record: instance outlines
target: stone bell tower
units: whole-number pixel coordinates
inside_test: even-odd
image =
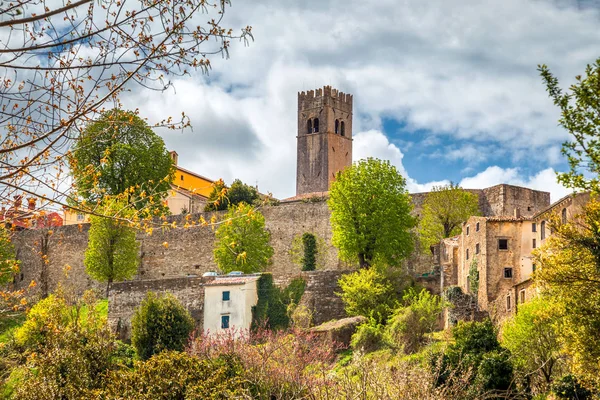
[[[338,172],[351,165],[352,161],[352,95],[340,92],[328,86],[314,90],[298,93],[298,124],[297,147],[297,185],[296,196],[307,193],[328,191]]]

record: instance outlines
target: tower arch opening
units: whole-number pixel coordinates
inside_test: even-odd
[[[314,118],[313,125],[313,132],[315,133],[319,132],[319,120],[318,118]]]
[[[339,134],[339,121],[337,118],[335,121],[335,131],[334,129],[335,134]]]

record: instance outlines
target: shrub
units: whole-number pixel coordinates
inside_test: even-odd
[[[152,399],[173,400],[184,399],[188,400],[238,398],[242,397],[245,392],[242,385],[240,364],[233,359],[202,360],[184,353],[167,351],[156,355],[144,362],[137,362],[134,369],[128,370],[111,372],[107,378],[107,386],[101,398],[108,399]]]
[[[304,255],[302,259],[302,271],[312,271],[316,269],[317,243],[315,235],[308,233],[303,233],[302,239],[304,250]]]
[[[461,353],[463,354],[478,353],[484,353],[498,349],[500,345],[497,339],[497,334],[491,320],[487,319],[482,322],[477,322],[473,321],[469,322],[461,322],[453,328],[452,333],[455,343],[453,347]]]
[[[138,356],[143,360],[149,359],[153,355],[165,350],[183,351],[185,346],[194,327],[194,322],[190,314],[174,296],[168,293],[160,296],[149,291],[140,306],[136,311],[132,319],[132,344],[136,351]]]
[[[507,351],[500,351],[496,350],[484,354],[478,367],[476,382],[483,392],[494,390],[507,390],[511,387],[513,375],[513,367],[509,358],[510,353]]]
[[[411,287],[407,292],[403,299],[408,306],[399,308],[390,319],[387,330],[390,337],[396,345],[400,346],[406,354],[410,354],[418,351],[425,339],[425,335],[433,331],[444,304],[439,296],[433,295],[424,288],[418,293]]]
[[[353,350],[358,352],[367,353],[377,350],[384,346],[385,342],[384,327],[372,320],[371,322],[360,325],[352,336],[351,341],[351,346]]]
[[[303,278],[299,278],[293,279],[285,289],[281,290],[273,284],[273,279],[271,274],[262,274],[257,283],[258,298],[257,303],[252,309],[252,329],[255,330],[259,328],[278,329],[284,329],[289,327],[291,315],[295,306],[299,304],[305,289],[306,283]]]
[[[340,278],[339,283],[342,292],[338,293],[345,305],[346,312],[350,316],[356,316],[361,315],[366,317],[375,319],[377,324],[385,324],[387,320],[395,308],[399,305],[398,296],[392,284],[383,272],[376,267],[372,267],[367,269],[362,269],[353,273],[344,275]]]
[[[33,306],[29,311],[24,324],[15,331],[15,340],[20,346],[32,348],[44,345],[49,334],[56,329],[60,329],[68,324],[68,307],[64,298],[56,295],[50,295]]]
[[[576,377],[572,375],[565,375],[555,382],[552,386],[552,392],[560,399],[569,399],[586,400],[592,398],[592,394],[589,390],[582,386]]]

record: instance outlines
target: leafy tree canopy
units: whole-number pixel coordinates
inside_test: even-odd
[[[213,253],[216,263],[222,272],[226,273],[236,270],[246,273],[263,272],[269,264],[274,252],[270,244],[270,234],[265,228],[264,216],[248,204],[241,203],[236,206],[230,208],[216,232],[216,241]]]
[[[575,82],[566,93],[560,88],[558,79],[550,71],[546,65],[540,65],[538,69],[548,92],[554,103],[561,111],[560,125],[568,131],[573,140],[563,143],[562,152],[567,157],[570,167],[570,171],[565,173],[558,173],[558,181],[569,188],[593,191],[600,194],[600,124],[598,117],[600,110],[600,58],[595,63],[586,67],[585,76],[577,76]]]
[[[410,231],[415,225],[415,218],[410,215],[412,204],[408,193],[405,188],[406,182],[394,166],[387,161],[370,158],[357,162],[339,174],[331,188],[329,203],[333,233],[332,243],[339,249],[339,257],[348,262],[358,262],[363,269],[378,261],[392,265],[399,265],[402,260],[410,254],[413,248],[413,238]]]
[[[232,183],[231,188],[227,188],[222,180],[215,182],[207,203],[205,207],[205,211],[212,211],[225,210],[230,206],[238,205],[242,202],[246,204],[251,205],[258,201],[260,197],[255,187],[245,184],[241,180],[237,179]]]
[[[139,210],[147,207],[155,212],[164,212],[165,208],[162,201],[167,192],[174,177],[175,169],[172,159],[166,148],[162,139],[134,112],[114,109],[104,113],[98,120],[89,124],[75,144],[69,161],[78,196],[89,202],[97,203],[106,195],[114,196],[127,193],[129,203]]]
[[[130,226],[129,222],[119,218],[125,218],[131,213],[124,201],[120,201],[115,198],[105,198],[103,212],[112,218],[92,215],[90,219],[91,225],[89,232],[88,243],[84,258],[84,265],[89,276],[98,281],[107,283],[106,296],[112,282],[125,280],[133,277],[137,271],[139,263],[139,244],[136,240],[136,230]]]
[[[599,243],[600,203],[593,199],[584,207],[582,215],[563,225],[556,218],[550,223],[555,233],[545,240],[542,246],[534,251],[534,262],[539,266],[534,275],[535,282],[545,290],[555,303],[558,338],[563,350],[569,358],[572,373],[581,378],[586,385],[595,386],[600,385],[600,276],[598,244]]]
[[[461,224],[467,220],[470,216],[480,215],[478,196],[463,189],[457,185],[450,183],[450,185],[435,187],[427,195],[423,205],[421,219],[419,225],[420,240],[422,245],[427,247],[437,243],[441,240],[459,234],[461,229]]]

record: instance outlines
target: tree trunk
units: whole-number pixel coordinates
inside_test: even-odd
[[[109,278],[107,282],[106,293],[106,298],[108,299],[109,294],[110,286],[112,282],[112,278]]]
[[[359,261],[359,266],[361,269],[370,267],[369,266],[369,263],[366,261],[365,256],[363,253],[359,253],[358,255]]]

